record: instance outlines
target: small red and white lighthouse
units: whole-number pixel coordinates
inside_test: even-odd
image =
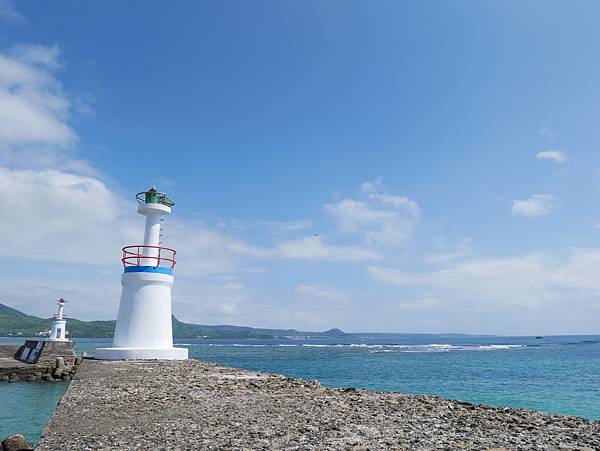
[[[122,261],[125,270],[121,278],[122,290],[119,309],[112,348],[97,348],[95,358],[107,360],[148,359],[162,359],[177,360],[188,359],[188,349],[173,347],[171,307],[171,291],[174,280],[173,271],[176,263],[175,258],[176,250],[160,246],[160,236],[162,216],[170,214],[174,203],[163,193],[159,192],[153,187],[149,191],[138,193],[136,197],[139,205],[137,211],[146,217],[144,239],[143,244],[124,247]]]
[[[66,302],[62,297],[57,301],[58,307],[58,313],[54,314],[53,316],[51,332],[48,340],[53,341],[68,341],[66,337],[66,318],[64,315],[64,307]]]

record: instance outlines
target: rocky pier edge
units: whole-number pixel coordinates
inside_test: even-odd
[[[498,408],[424,395],[412,395],[345,388],[327,388],[316,382],[263,373],[223,367],[199,361],[106,361],[84,360],[43,433],[37,450],[142,450],[157,449],[180,450],[451,450],[459,449],[480,450],[515,450],[588,451],[600,449],[600,422],[521,409]]]

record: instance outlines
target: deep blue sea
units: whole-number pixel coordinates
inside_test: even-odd
[[[519,407],[596,419],[600,419],[600,336],[520,337],[386,334],[363,334],[350,339],[268,340],[177,340],[179,346],[188,346],[190,357],[224,365],[281,374],[319,381],[326,386],[349,386],[380,390],[430,394],[497,406]],[[0,400],[4,413],[0,418],[0,438],[20,431],[35,443],[66,388],[65,384],[32,383],[4,384],[0,385]],[[77,340],[77,351],[92,354],[96,347],[110,345],[110,340],[90,340]],[[0,339],[0,343],[9,343],[16,339]]]

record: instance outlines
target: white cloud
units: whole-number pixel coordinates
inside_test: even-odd
[[[301,230],[309,228],[313,226],[313,222],[306,220],[298,220],[296,221],[257,221],[257,226],[262,226],[276,230],[284,232]]]
[[[426,255],[423,259],[424,263],[435,264],[444,263],[461,258],[465,257],[473,253],[471,242],[470,238],[463,238],[454,243],[448,243],[439,239],[436,240],[437,252]]]
[[[565,154],[563,152],[554,150],[552,151],[542,151],[537,153],[536,156],[539,159],[550,159],[555,161],[561,163],[565,162],[567,158]]]
[[[527,217],[536,217],[545,215],[550,213],[557,205],[555,201],[555,197],[551,195],[541,194],[534,194],[527,199],[519,200],[514,200],[512,204],[512,214]]]
[[[312,222],[307,220],[285,221],[267,220],[243,221],[236,220],[234,221],[229,221],[228,225],[241,229],[264,228],[279,232],[289,232],[307,229],[313,226]]]
[[[13,167],[64,169],[75,172],[82,170],[88,175],[96,173],[89,163],[73,159],[72,153],[78,141],[78,136],[68,123],[71,113],[71,103],[55,73],[61,66],[60,59],[60,50],[57,46],[21,45],[16,46],[0,55],[0,164],[9,165]]]
[[[424,274],[411,273],[392,267],[387,267],[369,266],[366,271],[376,280],[389,284],[405,285],[418,283],[424,279]]]
[[[600,249],[596,248],[574,248],[569,250],[569,256],[562,264],[558,265],[552,273],[552,281],[559,287],[585,291],[590,291],[596,293],[600,292],[600,278],[598,278],[598,271],[600,271]]]
[[[398,247],[406,244],[413,234],[414,227],[420,216],[418,204],[404,196],[392,195],[381,190],[381,182],[379,179],[371,182],[366,182],[361,185],[361,191],[367,200],[344,199],[338,203],[324,205],[327,213],[334,218],[343,232],[361,235],[368,245],[391,247]]]
[[[0,183],[3,187],[3,210],[0,228],[0,255],[47,261],[84,263],[92,265],[114,265],[119,263],[119,249],[126,244],[135,244],[141,241],[143,230],[143,218],[135,213],[134,203],[123,200],[98,179],[52,170],[11,170],[0,166]],[[193,251],[192,255],[199,254],[212,258],[215,254],[206,252],[206,248],[228,247],[227,240],[219,234],[186,224],[178,229],[178,223],[167,223],[167,230],[178,230],[173,235],[185,240]]]
[[[420,287],[428,292],[433,292],[436,298],[450,298],[458,304],[470,300],[477,302],[483,305],[508,304],[538,308],[546,302],[553,302],[581,296],[586,292],[594,297],[600,296],[600,279],[596,276],[600,270],[600,249],[592,248],[570,249],[566,256],[561,258],[544,253],[531,253],[518,257],[499,259],[478,259],[452,265],[438,271],[426,272],[407,272],[394,267],[384,266],[371,266],[367,268],[368,273],[373,279],[386,284]]]
[[[392,195],[383,191],[383,187],[382,178],[377,179],[369,182],[365,182],[361,184],[361,191],[367,195],[369,199],[377,201],[383,204],[386,204],[400,210],[405,210],[414,218],[418,218],[420,215],[418,204],[404,196],[396,195]]]
[[[551,127],[547,126],[545,127],[544,127],[539,130],[539,134],[546,137],[554,137],[558,135],[558,133]]]
[[[427,255],[423,258],[424,262],[432,264],[436,264],[443,263],[454,260],[464,257],[467,253],[458,251],[456,252],[439,253]]]
[[[356,246],[345,246],[326,244],[320,236],[312,236],[301,239],[285,242],[278,245],[273,255],[291,259],[303,259],[333,261],[346,261],[353,262],[378,259],[379,255],[374,251]]]
[[[348,298],[348,294],[343,291],[330,286],[319,285],[301,284],[296,287],[296,290],[299,294],[315,298],[320,298],[330,300],[344,300]]]
[[[29,44],[16,44],[10,51],[10,55],[14,58],[31,67],[37,66],[54,70],[60,68],[62,65],[59,58],[60,58],[61,50],[57,45],[48,46]]]
[[[244,284],[238,281],[225,281],[218,283],[206,283],[206,281],[196,281],[185,279],[178,282],[174,292],[173,304],[175,311],[185,312],[184,315],[199,318],[206,324],[207,317],[216,322],[231,322],[232,318],[248,315],[256,308],[249,288]]]
[[[54,47],[38,47],[35,51],[22,49],[15,50],[16,54],[11,57],[0,54],[0,146],[43,145],[69,149],[76,141],[76,135],[65,121],[68,116],[70,104],[62,90],[62,86],[49,70],[57,65],[58,50]]]
[[[417,310],[432,309],[437,308],[443,304],[443,302],[436,298],[427,297],[425,298],[415,300],[417,301],[407,302],[401,302],[395,305],[399,308],[403,310]]]
[[[137,234],[128,209],[123,207],[123,202],[101,182],[94,178],[75,175],[53,170],[11,170],[0,166],[0,184],[3,188],[3,199],[2,220],[0,226],[0,255],[35,260],[45,260],[106,265],[118,261],[118,252],[123,242],[130,242]]]

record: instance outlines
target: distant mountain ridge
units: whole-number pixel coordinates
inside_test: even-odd
[[[309,332],[292,329],[274,329],[227,325],[201,325],[182,322],[173,315],[172,320],[174,338],[208,338],[231,339],[247,339],[294,338],[298,337],[309,338],[336,338],[353,336],[336,328],[321,332]],[[26,314],[4,304],[0,303],[0,336],[37,336],[40,332],[50,330],[52,318],[41,318]],[[109,338],[113,336],[115,321],[85,321],[69,318],[67,322],[67,329],[70,338]]]

